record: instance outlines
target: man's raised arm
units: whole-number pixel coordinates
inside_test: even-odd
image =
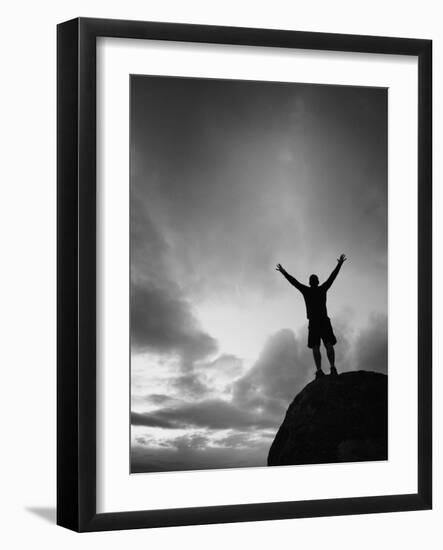
[[[285,270],[281,264],[277,264],[276,270],[280,272],[288,281],[300,291],[303,292],[304,289],[308,287],[299,282],[296,278],[291,275]]]
[[[321,286],[326,289],[326,290],[330,288],[338,274],[343,264],[346,260],[347,259],[345,255],[341,253],[341,255],[337,260],[337,265],[332,272],[329,277]]]

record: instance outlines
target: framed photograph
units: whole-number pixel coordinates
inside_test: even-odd
[[[58,364],[57,409],[58,487],[57,524],[78,531],[90,531],[430,509],[432,505],[432,295],[432,147],[432,44],[429,40],[81,18],[58,25]]]

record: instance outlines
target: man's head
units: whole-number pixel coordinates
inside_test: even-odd
[[[311,287],[318,287],[319,285],[319,280],[317,276],[318,275],[312,274],[309,278],[309,283]]]

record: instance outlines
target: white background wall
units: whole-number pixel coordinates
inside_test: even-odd
[[[292,29],[300,30],[429,38],[434,39],[434,170],[435,282],[443,277],[441,243],[443,225],[437,214],[443,207],[441,184],[443,163],[438,154],[443,148],[443,31],[441,2],[430,0],[397,2],[384,0],[365,2],[341,0],[255,2],[247,0],[226,0],[222,2],[166,0],[159,2],[84,0],[57,2],[28,2],[5,3],[2,10],[0,110],[1,148],[0,253],[2,258],[0,273],[0,405],[1,441],[0,464],[0,540],[4,548],[38,547],[55,548],[95,548],[98,543],[110,549],[134,544],[154,548],[239,548],[244,545],[265,549],[277,545],[310,548],[368,549],[373,547],[440,548],[442,543],[443,497],[439,466],[443,462],[441,421],[443,409],[438,401],[443,378],[439,369],[442,359],[440,332],[442,325],[442,294],[439,285],[434,288],[434,389],[435,436],[434,467],[435,506],[432,512],[422,512],[178,528],[78,535],[55,526],[55,220],[55,59],[55,27],[58,22],[78,16],[101,17]]]

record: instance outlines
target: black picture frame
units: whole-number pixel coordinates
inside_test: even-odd
[[[432,505],[432,325],[432,146],[432,44],[431,40],[348,35],[135,21],[78,18],[59,24],[57,31],[57,111],[57,182],[58,187],[57,216],[57,286],[57,524],[78,532],[295,518],[431,509]],[[414,494],[218,506],[160,510],[123,511],[116,513],[96,513],[96,240],[96,41],[97,37],[110,37],[289,48],[418,56],[418,391],[418,491]]]

